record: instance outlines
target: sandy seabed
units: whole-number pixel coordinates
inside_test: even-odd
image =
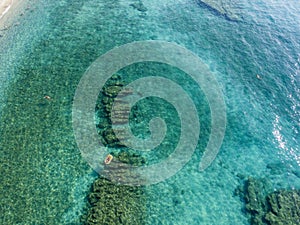
[[[27,0],[0,0],[0,30],[6,29],[13,24],[18,15],[20,15],[25,8],[28,7],[29,1]]]
[[[1,19],[5,16],[12,6],[14,2],[13,0],[1,0],[0,3],[0,19]]]

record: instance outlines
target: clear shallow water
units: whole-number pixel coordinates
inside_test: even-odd
[[[197,169],[203,150],[200,143],[190,162],[175,176],[161,183],[147,188],[148,224],[249,224],[246,216],[241,210],[244,204],[233,193],[240,181],[237,175],[267,177],[275,189],[284,188],[300,188],[299,110],[300,102],[299,78],[300,68],[300,30],[298,25],[300,9],[296,0],[285,3],[276,0],[271,2],[255,1],[250,3],[242,2],[240,10],[241,17],[239,21],[230,21],[209,8],[199,5],[194,1],[183,0],[175,2],[161,1],[143,2],[148,11],[142,13],[130,6],[131,1],[41,1],[34,12],[26,14],[20,25],[7,32],[9,54],[1,49],[1,76],[12,81],[1,101],[2,108],[0,145],[1,151],[1,224],[35,224],[39,223],[56,224],[79,224],[79,215],[84,212],[85,201],[89,188],[96,176],[81,157],[73,135],[71,114],[72,100],[75,90],[80,78],[91,63],[102,54],[116,46],[133,41],[155,39],[175,42],[198,54],[216,76],[223,89],[227,108],[227,130],[221,150],[211,167],[201,173]],[[271,171],[266,165],[274,163],[281,164],[280,172]],[[8,40],[18,37],[19,48]],[[49,102],[43,98],[47,94],[53,99]],[[199,90],[190,89],[196,96]],[[7,58],[12,66],[6,66]],[[210,128],[204,127],[203,134]],[[262,79],[257,79],[256,74],[260,75]]]

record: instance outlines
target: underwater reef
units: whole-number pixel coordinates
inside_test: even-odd
[[[146,218],[146,198],[145,191],[144,187],[118,185],[104,178],[100,177],[94,182],[91,192],[88,197],[89,202],[90,206],[86,216],[84,224],[89,225],[113,225],[120,224],[137,225],[141,225],[145,224]]]
[[[265,219],[269,224],[274,225],[278,225],[282,224],[289,225],[300,224],[300,190],[281,190],[270,194],[267,197],[267,204],[269,209],[265,216]]]
[[[242,201],[245,202],[245,206],[244,211],[250,216],[250,225],[296,225],[300,224],[300,190],[296,190],[292,189],[290,190],[279,190],[273,191],[270,184],[267,179],[258,179],[250,177],[245,180],[243,185],[240,186],[236,189],[235,194],[240,196]]]
[[[94,182],[88,197],[88,204],[86,212],[88,212],[82,218],[83,224],[90,225],[117,225],[115,224],[141,225],[145,224],[147,212],[146,203],[146,188],[143,186],[130,186],[118,184],[101,176],[99,176]],[[118,153],[112,153],[113,157],[111,164],[105,167],[109,167],[113,166],[115,160],[131,165],[138,166],[144,165],[147,162],[144,158],[134,153],[122,150]],[[128,176],[125,169],[124,176]]]
[[[111,115],[113,103],[117,101],[121,103],[115,111],[116,120],[114,122],[121,128],[129,120],[124,116],[129,114],[130,110],[125,97],[131,94],[130,90],[122,90],[123,96],[118,95],[125,85],[120,76],[115,74],[107,81],[99,95],[96,107],[96,116],[98,120],[96,126],[102,142],[105,146],[109,147],[110,151],[111,161],[104,166],[103,175],[107,169],[108,173],[105,177],[100,176],[95,180],[88,196],[88,203],[86,213],[82,218],[83,224],[90,225],[114,225],[118,224],[139,225],[145,224],[147,213],[145,187],[141,186],[130,186],[118,184],[112,176],[114,176],[114,166],[120,171],[120,163],[135,166],[140,166],[145,165],[146,159],[128,148],[121,142],[127,137],[116,136],[112,127]],[[124,169],[120,174],[118,171],[117,175],[128,176],[128,170]],[[113,179],[106,179],[108,177]]]
[[[130,107],[126,101],[126,97],[132,93],[131,91],[126,89],[122,91],[123,96],[117,96],[123,88],[124,84],[125,83],[121,81],[121,77],[119,75],[115,74],[108,80],[104,86],[102,91],[99,96],[96,107],[96,116],[99,120],[97,123],[98,132],[100,135],[101,140],[104,145],[108,147],[113,147],[117,148],[119,147],[126,146],[121,142],[126,140],[126,135],[121,135],[117,138],[113,129],[112,128],[112,123],[111,119],[112,113],[112,109],[114,102],[118,102],[118,106],[114,112],[115,118],[114,123],[120,127],[120,130],[124,124],[128,123],[128,119],[127,117],[130,112]]]

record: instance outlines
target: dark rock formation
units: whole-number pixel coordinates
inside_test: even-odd
[[[245,202],[245,210],[250,216],[250,220],[252,225],[261,225],[265,224],[264,215],[265,215],[266,207],[265,197],[270,190],[271,190],[270,185],[266,185],[268,183],[266,179],[256,179],[252,177],[249,177],[244,183],[244,185],[240,186],[237,190],[236,192],[240,195],[241,199]]]
[[[112,120],[111,122],[112,114],[112,109],[114,102],[118,103],[114,111],[114,125],[123,125],[128,123],[128,116],[130,112],[130,108],[125,98],[133,92],[127,89],[123,90],[124,83],[121,81],[121,77],[118,75],[113,75],[106,83],[99,97],[96,109],[96,115],[99,120],[97,126],[99,135],[100,134],[102,142],[105,146],[112,147],[120,147],[124,146],[123,142],[128,138],[124,135],[118,138],[112,128]],[[118,94],[121,92],[122,95]],[[122,127],[118,128],[121,130]]]
[[[267,222],[267,224],[274,225],[299,225],[300,223],[300,190],[282,190],[269,194],[267,197],[267,201],[268,211],[265,215],[265,219]]]
[[[135,153],[133,153],[126,151],[120,151],[116,156],[116,157],[120,162],[135,166],[142,166],[146,164],[146,159]]]
[[[241,198],[245,203],[245,211],[250,217],[250,221],[251,225],[296,225],[300,224],[300,190],[281,190],[273,192],[270,183],[265,179],[257,179],[250,177],[244,183],[244,185],[238,187],[235,192],[238,196],[239,194]]]
[[[138,187],[124,186],[118,185],[107,180],[103,178],[98,178],[94,183],[90,194],[88,198],[90,204],[90,208],[87,215],[85,219],[86,220],[85,225],[113,225],[120,224],[137,225],[141,225],[145,224],[146,208],[146,203],[145,192],[144,187]]]

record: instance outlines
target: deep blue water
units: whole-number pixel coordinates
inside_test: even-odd
[[[75,141],[72,126],[72,102],[78,82],[91,63],[101,55],[117,46],[135,41],[150,40],[161,40],[176,43],[197,54],[215,76],[221,87],[225,99],[227,116],[227,127],[223,144],[217,157],[210,167],[203,172],[199,172],[198,165],[203,153],[202,141],[206,144],[209,126],[203,117],[199,145],[189,163],[173,177],[158,184],[147,187],[148,224],[250,224],[243,210],[243,202],[232,193],[240,183],[240,175],[267,178],[274,189],[300,189],[300,78],[300,7],[298,1],[243,1],[231,10],[238,15],[238,20],[233,20],[194,0],[167,1],[142,1],[147,11],[139,11],[130,5],[134,2],[129,0],[115,1],[56,1],[40,0],[20,20],[20,24],[2,32],[0,56],[2,89],[0,93],[1,125],[0,145],[1,167],[1,208],[0,224],[79,224],[79,218],[85,204],[88,191],[96,175],[81,156]],[[186,87],[195,101],[201,95],[187,77],[177,82]],[[197,109],[206,112],[209,105],[196,103]],[[45,95],[51,96],[52,101],[44,100]],[[277,165],[277,172],[271,169],[270,165]],[[176,74],[169,75],[176,80]]]

